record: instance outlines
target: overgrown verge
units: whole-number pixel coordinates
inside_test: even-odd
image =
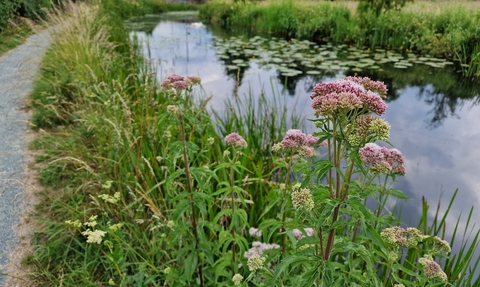
[[[38,231],[32,243],[36,249],[35,254],[25,260],[37,269],[35,276],[47,286],[97,286],[117,283],[122,286],[137,286],[186,285],[198,280],[193,274],[208,265],[203,271],[204,280],[215,282],[215,276],[223,276],[219,269],[215,269],[212,262],[221,257],[220,251],[212,252],[211,233],[207,236],[201,232],[192,238],[191,224],[197,224],[202,230],[211,228],[224,201],[210,201],[208,206],[200,202],[193,210],[189,208],[191,200],[210,198],[220,185],[211,183],[211,171],[202,171],[223,160],[221,149],[222,145],[203,103],[170,91],[161,91],[143,60],[136,55],[135,45],[129,42],[119,17],[125,14],[110,11],[108,2],[99,9],[87,5],[72,6],[67,14],[57,13],[50,15],[59,30],[53,36],[53,42],[44,59],[39,80],[32,95],[32,103],[35,109],[32,125],[43,132],[32,147],[42,153],[36,158],[41,166],[41,180],[46,188],[42,204],[39,208],[44,228]],[[285,127],[280,125],[287,119],[263,98],[257,109],[250,109],[252,114],[241,119],[230,109],[223,115],[217,115],[226,121],[218,130],[229,133],[232,129],[250,131],[249,144],[256,147],[242,162],[261,179],[243,183],[256,190],[248,201],[255,200],[263,205],[255,205],[257,216],[251,216],[249,220],[257,220],[272,187],[261,180],[272,166],[272,160],[264,154],[265,146],[271,146]],[[203,218],[196,223],[192,223],[192,212]],[[201,185],[189,185],[191,177],[195,177]],[[204,250],[200,258],[194,248]],[[176,106],[182,107],[182,113],[175,113]],[[195,244],[200,237],[206,241],[199,245]],[[187,90],[197,79],[192,77]],[[263,158],[263,163],[257,163],[254,159]],[[244,173],[237,176],[244,179]]]
[[[443,273],[457,287],[475,283],[474,272],[467,270],[472,264],[478,236],[461,244],[462,255],[442,262],[445,273],[435,271],[428,279],[418,259],[437,243],[445,245],[444,241],[429,235],[442,235],[445,217],[438,218],[429,228],[426,218],[428,208],[425,203],[421,231],[425,236],[415,233],[416,245],[409,243],[407,258],[398,258],[401,246],[380,238],[381,230],[399,223],[391,214],[383,212],[389,194],[402,198],[402,193],[374,184],[363,190],[360,182],[343,181],[341,159],[345,154],[355,172],[367,171],[371,167],[362,165],[357,148],[368,140],[357,126],[309,137],[297,130],[290,130],[282,141],[281,136],[288,128],[285,111],[260,97],[259,101],[234,99],[214,123],[206,110],[207,98],[195,99],[194,92],[200,78],[171,75],[159,86],[144,60],[137,56],[135,44],[130,42],[118,18],[121,13],[109,14],[102,7],[71,6],[67,17],[57,13],[51,16],[59,29],[42,65],[42,75],[31,98],[35,113],[32,124],[42,132],[32,147],[40,152],[41,179],[46,188],[39,211],[43,225],[34,238],[35,253],[25,261],[36,268],[35,276],[47,286],[191,286],[311,286],[304,281],[330,282],[339,275],[339,282],[368,286],[373,281],[379,286],[392,286],[394,282],[402,282],[407,286],[418,286],[418,279],[423,283],[443,284]],[[355,111],[342,110],[343,124],[368,112],[357,104]],[[314,163],[311,157],[317,150],[329,155],[336,151],[334,164],[324,160]],[[377,198],[380,204],[374,213],[365,208],[362,196]],[[362,137],[358,143],[346,145],[344,131]],[[421,262],[436,266],[437,252]],[[318,127],[341,127],[324,120]],[[328,180],[335,179],[330,186],[321,184],[330,170]],[[369,173],[365,173],[365,183],[373,179]],[[318,148],[326,138],[328,147]],[[336,188],[340,196],[330,198]]]
[[[396,11],[388,11],[378,16],[373,13],[367,13],[352,15],[348,8],[340,6],[334,6],[329,3],[296,2],[288,0],[263,2],[259,3],[251,2],[233,2],[213,0],[208,2],[200,7],[200,16],[212,23],[232,29],[238,26],[248,27],[253,31],[262,31],[287,37],[292,37],[317,41],[325,41],[371,47],[383,47],[405,51],[413,51],[420,54],[447,58],[457,60],[466,77],[480,76],[480,58],[479,54],[480,32],[478,28],[480,24],[480,11],[474,11],[461,7],[454,9],[448,9],[438,14],[417,12],[411,13]]]

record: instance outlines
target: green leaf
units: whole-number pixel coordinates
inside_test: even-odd
[[[214,223],[215,221],[215,223],[219,221],[219,220],[222,216],[227,215],[231,216],[232,214],[232,209],[222,209],[215,217],[213,220]]]
[[[315,168],[307,174],[304,181],[303,182],[301,187],[303,188],[310,184],[311,180],[314,176],[317,180],[318,183],[322,177],[323,178],[325,175],[333,166],[332,162],[328,160],[320,160],[314,164]]]
[[[181,270],[182,276],[183,277],[185,277],[191,279],[196,269],[198,262],[198,256],[196,253],[192,252],[187,257],[182,267],[182,272]]]
[[[274,279],[277,280],[282,273],[291,265],[295,263],[297,263],[294,265],[298,265],[300,263],[304,263],[310,261],[309,257],[305,256],[302,256],[292,255],[285,258],[278,264],[274,274]]]
[[[404,200],[410,200],[410,198],[406,197],[404,193],[402,191],[394,189],[390,189],[389,188],[388,193],[391,195],[397,198]]]

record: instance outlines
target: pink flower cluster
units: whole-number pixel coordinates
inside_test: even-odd
[[[271,244],[263,243],[258,241],[254,241],[253,243],[252,241],[252,246],[249,250],[244,253],[244,256],[247,260],[248,259],[255,255],[261,255],[267,250],[275,249],[279,249],[281,247],[277,244]]]
[[[161,83],[161,87],[165,89],[174,89],[177,91],[182,91],[193,85],[200,84],[201,80],[199,77],[195,76],[189,76],[185,77],[174,74],[173,74],[169,76]]]
[[[368,78],[347,77],[344,79],[327,83],[317,84],[314,88],[311,96],[312,100],[312,106],[315,116],[333,116],[344,113],[354,109],[364,109],[382,116],[385,112],[387,107],[382,98],[386,94],[387,90],[386,86],[381,82],[377,81],[373,81]]]
[[[353,77],[349,76],[344,78],[344,80],[352,81],[361,85],[366,89],[375,92],[381,96],[383,99],[386,95],[388,90],[384,83],[380,81],[372,81],[370,78],[366,77]]]
[[[242,148],[246,148],[247,146],[247,142],[243,139],[242,135],[241,137],[238,133],[231,133],[225,137],[225,143],[226,141],[227,145],[231,145]]]
[[[381,147],[374,143],[369,143],[359,150],[359,152],[362,162],[370,166],[373,172],[378,173],[389,173],[391,170],[394,174],[405,175],[406,171],[404,164],[405,160],[403,156],[399,150],[395,149],[390,149],[383,147]]]
[[[297,240],[304,238],[304,236],[303,232],[298,229],[294,229],[293,228],[292,233]],[[305,234],[310,237],[314,235],[314,229],[312,228],[304,228]]]
[[[318,142],[319,138],[311,135],[306,135],[299,130],[295,129],[292,129],[287,132],[285,136],[280,143],[274,144],[271,151],[289,150],[290,151],[298,151],[301,156],[311,157],[315,156],[315,152],[314,145]],[[321,146],[325,146],[327,142],[324,142],[319,145]]]
[[[426,277],[430,279],[436,278],[436,277],[443,281],[447,281],[448,279],[446,274],[442,269],[438,263],[428,258],[423,257],[419,259],[419,263],[423,266]]]
[[[398,226],[393,226],[395,227],[385,228],[379,235],[387,242],[393,245],[400,247],[416,247],[420,241],[421,243],[425,236],[416,228],[408,227],[405,231],[405,229]]]

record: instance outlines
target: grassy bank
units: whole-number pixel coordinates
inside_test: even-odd
[[[261,31],[283,36],[320,41],[327,41],[335,43],[345,43],[358,46],[381,47],[403,51],[411,51],[423,55],[428,55],[458,60],[466,77],[478,76],[480,72],[480,59],[479,52],[480,32],[478,28],[480,21],[480,10],[469,9],[461,5],[444,9],[421,9],[414,9],[407,7],[410,12],[394,11],[389,11],[377,17],[369,14],[360,15],[351,13],[352,6],[343,6],[342,0],[337,4],[319,2],[313,3],[309,1],[278,1],[254,3],[250,2],[244,3],[239,2],[235,3],[213,0],[200,7],[200,15],[212,23],[232,29],[238,26],[245,27],[254,31]]]
[[[36,231],[33,242],[35,253],[24,261],[33,267],[40,286],[233,286],[302,286],[302,280],[315,277],[307,269],[319,270],[314,263],[322,262],[355,282],[361,283],[372,282],[377,276],[372,266],[380,260],[378,278],[387,283],[378,286],[392,286],[396,279],[408,286],[415,286],[417,275],[423,274],[415,261],[434,239],[408,251],[408,262],[390,266],[386,265],[382,247],[392,248],[377,237],[383,228],[399,224],[395,218],[382,212],[387,197],[377,184],[360,192],[359,185],[352,183],[352,193],[347,202],[339,204],[340,198],[328,198],[327,188],[309,170],[328,174],[324,160],[315,164],[295,153],[290,154],[297,165],[290,170],[288,158],[272,152],[272,146],[280,141],[287,129],[301,127],[303,115],[288,119],[281,101],[271,102],[263,97],[238,97],[226,104],[225,113],[212,117],[206,111],[207,97],[198,95],[197,78],[173,75],[160,85],[136,50],[136,44],[131,42],[119,18],[123,13],[119,10],[112,13],[111,6],[71,6],[67,14],[52,14],[51,19],[59,28],[43,61],[41,75],[32,95],[33,116],[32,126],[40,132],[34,143],[41,180],[45,188],[38,211],[42,227]],[[460,256],[444,260],[442,264],[450,283],[456,286],[471,286],[475,281],[474,251],[478,243],[478,234],[473,240],[455,243],[463,250]],[[311,225],[323,225],[325,235],[315,229],[315,237],[302,237],[295,229],[309,226],[313,215],[294,210],[290,192],[303,180],[310,187],[310,179],[319,181],[311,185],[317,209],[325,218]],[[422,234],[443,235],[445,218],[439,216],[433,223],[427,221],[428,207],[425,203],[420,227]],[[251,272],[253,264],[246,255],[261,246],[269,261]],[[371,196],[380,201],[375,213],[366,209],[360,196]],[[328,241],[333,255],[331,261],[321,259],[312,244],[322,252]],[[332,228],[331,213],[350,212]],[[241,134],[245,142],[236,136],[224,137],[234,132]],[[362,243],[376,252],[367,254]],[[350,266],[352,272],[344,272],[343,266]],[[403,198],[400,190],[391,195]],[[391,266],[400,271],[390,275]],[[356,234],[353,240],[344,235]],[[257,271],[267,274],[255,277]],[[261,231],[250,230],[258,226]]]
[[[41,168],[41,180],[45,188],[39,210],[43,227],[34,238],[35,254],[26,260],[38,271],[34,275],[45,286],[96,286],[115,282],[121,286],[134,286],[189,285],[198,280],[196,274],[204,265],[203,278],[212,282],[226,280],[214,278],[225,276],[212,265],[221,257],[221,251],[212,246],[217,240],[211,241],[212,236],[221,230],[221,225],[213,224],[223,203],[212,198],[220,183],[212,184],[212,177],[224,181],[226,173],[212,171],[222,159],[223,143],[216,132],[203,103],[170,91],[159,91],[158,86],[143,60],[136,55],[135,44],[129,42],[127,34],[118,18],[122,13],[110,13],[82,5],[73,7],[67,15],[52,14],[53,24],[58,25],[59,31],[53,35],[54,41],[42,63],[42,75],[32,95],[32,103],[35,109],[32,124],[35,128],[43,131],[32,146],[41,153],[37,158]],[[248,114],[240,118],[234,111],[241,102],[233,103],[226,113],[216,116],[225,123],[216,126],[218,131],[228,133],[233,130],[249,132],[248,143],[254,148],[242,162],[246,167],[257,175],[260,180],[244,182],[257,191],[248,198],[259,202],[252,210],[258,209],[249,219],[256,224],[271,186],[261,180],[272,169],[272,159],[266,157],[264,146],[271,146],[286,127],[284,113],[264,99]],[[86,243],[88,235],[81,235],[87,225],[94,229],[108,232],[101,244]],[[202,232],[197,235],[206,241],[199,246],[195,246],[196,239],[191,233],[193,214],[197,214]],[[191,196],[203,200],[190,210]],[[195,187],[189,187],[190,176],[195,178]],[[174,107],[182,108],[182,115],[173,112]],[[200,248],[204,255],[198,259],[196,248]],[[234,181],[244,180],[245,174],[239,174]],[[252,160],[265,158],[261,165]],[[76,222],[87,224],[78,226]]]

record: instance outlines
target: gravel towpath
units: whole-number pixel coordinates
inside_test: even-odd
[[[19,241],[19,237],[16,227],[20,220],[20,215],[26,203],[26,198],[24,194],[25,184],[27,135],[29,116],[25,108],[25,102],[32,89],[43,56],[51,40],[49,31],[45,30],[32,36],[22,45],[12,50],[0,57],[0,286],[4,286],[6,277],[1,275],[7,272],[4,266],[9,263],[14,254]]]

